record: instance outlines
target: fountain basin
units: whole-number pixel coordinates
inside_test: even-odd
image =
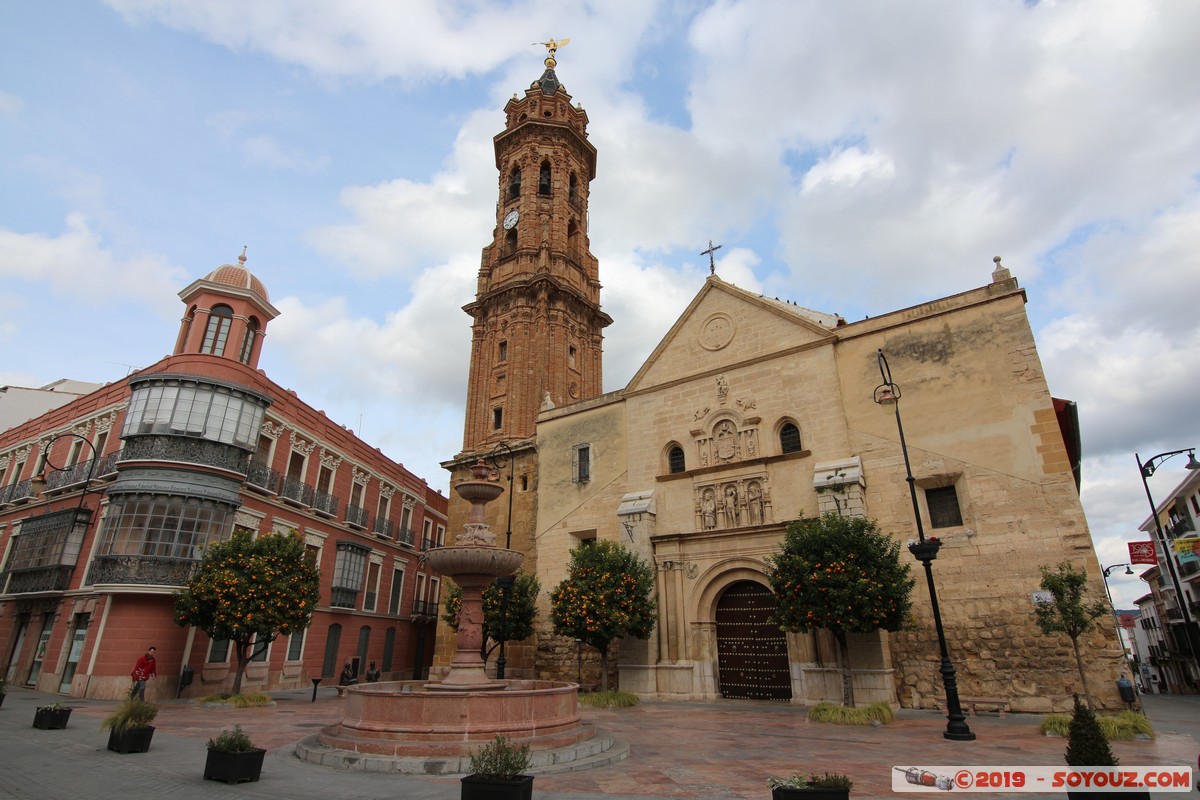
[[[437,572],[451,577],[460,587],[465,585],[459,578],[469,579],[468,576],[486,576],[485,585],[496,577],[512,574],[520,565],[524,555],[519,551],[487,546],[449,546],[428,550],[424,555],[424,560]]]
[[[577,683],[517,679],[503,681],[504,687],[501,691],[430,691],[426,681],[383,682],[347,687],[342,721],[322,729],[317,738],[326,747],[375,755],[443,757],[466,756],[498,735],[529,745],[532,750],[553,749],[588,740],[596,734],[593,726],[582,724],[578,708]]]

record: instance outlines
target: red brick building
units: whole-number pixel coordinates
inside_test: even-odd
[[[187,307],[171,357],[0,434],[0,665],[9,684],[78,697],[115,698],[128,690],[133,662],[152,644],[157,646],[159,680],[147,688],[147,699],[176,696],[187,665],[195,678],[183,695],[205,695],[230,687],[235,661],[229,645],[173,623],[173,592],[187,581],[207,545],[228,538],[234,530],[295,533],[314,551],[323,576],[320,602],[305,633],[276,639],[247,670],[242,690],[308,687],[312,677],[334,682],[347,661],[362,675],[373,660],[387,678],[423,677],[432,659],[439,580],[419,564],[420,550],[445,541],[448,499],[361,439],[271,380],[257,367],[268,323],[278,315],[262,283],[244,267],[244,254],[237,265],[223,265],[179,293]]]

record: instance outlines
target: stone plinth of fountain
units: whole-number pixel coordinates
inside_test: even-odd
[[[503,487],[487,478],[489,470],[481,460],[472,469],[472,479],[456,484],[455,491],[473,504],[468,521],[452,546],[430,549],[423,557],[432,569],[452,579],[463,590],[455,653],[447,675],[442,681],[406,681],[375,683],[346,687],[342,721],[321,730],[316,747],[299,746],[296,753],[310,762],[330,763],[330,752],[347,752],[343,766],[359,754],[397,759],[391,771],[445,773],[457,772],[471,752],[499,734],[532,747],[536,762],[538,750],[578,754],[597,733],[593,727],[582,723],[578,708],[578,684],[566,682],[488,678],[481,655],[483,614],[482,593],[497,577],[513,574],[524,558],[520,552],[495,546],[495,536],[484,521],[484,506],[503,492]],[[551,764],[564,759],[550,753]],[[401,764],[418,763],[413,769],[401,768]],[[613,746],[609,736],[605,750]]]

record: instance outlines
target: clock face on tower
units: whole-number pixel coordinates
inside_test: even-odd
[[[519,219],[519,212],[514,209],[506,215],[503,221],[503,225],[504,229],[509,230],[515,227]]]

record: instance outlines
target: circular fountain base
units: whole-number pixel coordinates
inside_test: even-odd
[[[365,754],[398,757],[420,756],[445,758],[469,755],[497,736],[505,736],[518,744],[527,743],[533,751],[559,748],[587,740],[596,734],[593,728],[582,724],[578,708],[578,684],[536,680],[501,680],[502,689],[464,690],[433,689],[428,681],[383,682],[347,687],[342,721],[322,729],[317,738],[324,747]]]

